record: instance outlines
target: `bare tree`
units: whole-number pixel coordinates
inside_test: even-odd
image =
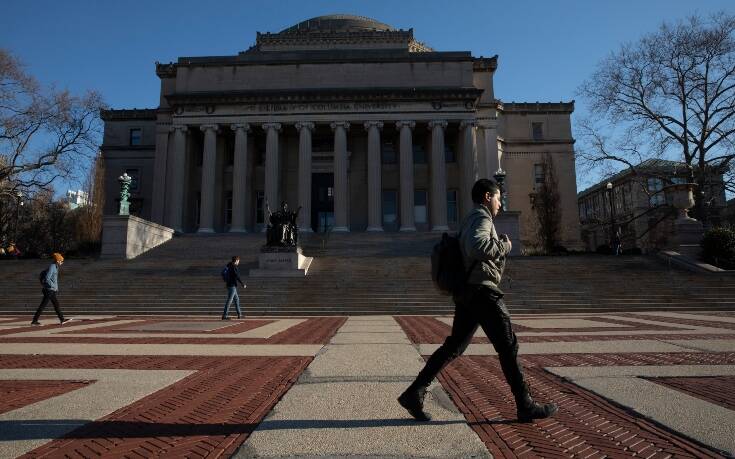
[[[671,159],[683,162],[691,177],[699,186],[695,210],[700,219],[704,216],[703,206],[714,197],[707,195],[709,178],[720,173],[732,180],[731,171],[735,161],[735,53],[735,15],[722,12],[707,18],[693,16],[673,24],[664,23],[656,32],[644,36],[638,42],[625,45],[602,61],[595,72],[578,90],[589,103],[590,118],[579,123],[581,145],[577,152],[581,169],[596,169],[606,175],[623,167],[636,172],[636,166],[647,159]],[[735,183],[731,180],[725,186],[735,192]]]
[[[6,50],[0,48],[0,194],[5,194],[19,188],[27,191],[47,187],[58,177],[78,176],[86,170],[90,160],[98,149],[100,129],[99,111],[104,106],[98,93],[90,92],[81,97],[74,96],[67,91],[59,91],[52,88],[45,89],[31,76],[26,73],[19,61]]]

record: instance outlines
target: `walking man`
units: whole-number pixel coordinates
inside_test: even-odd
[[[451,334],[429,359],[414,381],[397,400],[416,420],[427,421],[432,418],[423,410],[423,402],[427,388],[442,368],[465,351],[478,327],[482,328],[497,352],[502,370],[515,398],[518,420],[523,422],[550,417],[558,410],[555,404],[538,404],[531,397],[517,358],[518,342],[512,328],[509,313],[502,300],[503,292],[498,288],[504,268],[506,258],[513,245],[506,234],[498,238],[493,222],[501,207],[499,186],[489,179],[480,179],[474,185],[471,193],[475,208],[462,222],[459,240],[465,269],[468,273],[467,285],[454,295],[455,312]]]
[[[64,264],[64,257],[59,253],[53,253],[52,257],[54,261],[47,269],[40,279],[43,286],[43,298],[32,320],[31,325],[40,325],[39,318],[49,301],[51,301],[61,324],[68,322],[72,319],[65,319],[62,312],[57,298],[58,288],[58,276],[59,268]]]
[[[224,275],[228,291],[228,295],[221,320],[229,320],[228,313],[230,306],[234,299],[238,319],[242,319],[242,315],[240,305],[239,295],[237,291],[237,285],[238,281],[245,289],[246,287],[239,275],[239,271],[238,266],[240,262],[240,256],[233,256],[231,261],[227,266]]]

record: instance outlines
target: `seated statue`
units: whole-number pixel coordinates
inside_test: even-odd
[[[267,241],[266,246],[275,247],[295,247],[298,243],[298,227],[296,223],[298,215],[301,208],[300,206],[296,212],[289,211],[287,203],[284,200],[281,205],[281,209],[272,213],[266,201],[266,208],[269,224],[267,230]]]

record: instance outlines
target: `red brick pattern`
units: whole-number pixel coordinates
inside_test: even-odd
[[[186,320],[147,319],[137,323],[119,324],[91,329],[76,330],[72,327],[67,331],[60,332],[59,335],[72,335],[90,333],[124,333],[128,334],[137,333],[144,334],[155,333],[178,334],[217,334],[240,333],[264,326],[276,320],[261,320],[233,321],[227,322],[220,320],[195,320],[199,323],[206,322],[211,322],[212,330],[185,330],[167,329],[163,326],[159,329],[137,329],[135,328],[155,324],[163,324],[173,322],[186,322]]]
[[[438,379],[463,413],[471,426],[496,458],[535,457],[579,457],[592,458],[636,456],[658,458],[673,457],[704,458],[721,456],[610,403],[601,397],[553,375],[534,365],[527,366],[525,373],[534,395],[540,401],[555,401],[560,407],[559,413],[553,418],[526,424],[516,422],[514,401],[502,374],[497,358],[488,356],[468,356],[459,358],[442,371]],[[573,363],[574,356],[566,356],[567,363]],[[584,365],[584,358],[575,364]]]
[[[714,376],[710,377],[668,377],[646,378],[651,381],[680,391],[697,398],[705,400],[731,410],[735,411],[735,376]]]
[[[296,380],[312,359],[307,357],[259,357],[225,358],[201,357],[121,357],[103,356],[81,357],[29,356],[0,356],[0,368],[104,368],[137,369],[194,369],[199,371],[178,382],[96,421],[79,428],[62,438],[50,442],[21,457],[159,457],[226,457],[233,453]]]
[[[654,320],[658,322],[672,323],[682,325],[688,325],[704,327],[713,327],[732,330],[735,330],[735,323],[720,322],[709,320],[701,320],[681,318],[663,317],[629,313],[623,315],[627,317],[650,320]],[[708,313],[705,315],[713,315]]]
[[[43,400],[61,395],[86,386],[95,381],[70,381],[48,380],[0,380],[0,414],[20,408]]]

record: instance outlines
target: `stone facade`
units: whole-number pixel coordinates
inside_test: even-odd
[[[232,57],[181,57],[176,63],[156,64],[161,84],[160,106],[152,110],[111,110],[103,112],[105,135],[103,147],[107,169],[107,196],[114,196],[120,173],[136,174],[132,211],[142,217],[184,232],[261,231],[266,201],[273,210],[285,199],[292,207],[301,206],[301,229],[320,231],[441,231],[454,227],[471,207],[470,186],[479,177],[491,177],[499,168],[506,169],[509,210],[521,212],[521,238],[526,245],[535,241],[526,221],[531,215],[529,195],[533,192],[534,168],[547,153],[554,157],[562,195],[564,225],[563,244],[572,247],[580,246],[579,227],[575,206],[576,187],[570,118],[574,103],[503,103],[495,97],[492,84],[498,58],[473,57],[469,52],[437,52],[414,39],[412,30],[398,30],[370,19],[352,16],[325,16],[305,21],[278,33],[257,34],[255,46]],[[114,213],[115,202],[108,199],[107,213]]]
[[[622,250],[639,249],[643,252],[671,247],[675,246],[675,213],[667,202],[664,187],[673,183],[688,183],[687,171],[683,163],[661,160],[649,160],[636,166],[637,174],[629,170],[621,172],[578,193],[578,207],[582,230],[582,238],[587,250],[594,251],[601,246],[609,246],[613,225],[620,230]],[[722,224],[726,202],[722,175],[713,175],[710,180],[711,188],[707,194],[715,196],[709,209],[709,222],[713,225]],[[611,192],[606,188],[609,181],[613,186]]]

